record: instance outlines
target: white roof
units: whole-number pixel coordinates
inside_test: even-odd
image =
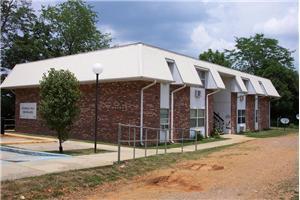
[[[61,69],[67,69],[72,72],[81,83],[91,82],[95,80],[95,75],[92,71],[93,64],[97,63],[101,63],[104,69],[102,74],[99,77],[100,81],[136,80],[156,80],[160,82],[174,82],[172,75],[167,64],[166,59],[174,60],[183,83],[192,86],[203,86],[197,72],[195,66],[207,69],[215,82],[216,89],[225,89],[225,86],[219,73],[226,74],[234,76],[242,92],[248,92],[242,80],[243,79],[249,79],[255,90],[256,94],[276,97],[280,97],[270,80],[238,71],[218,65],[203,61],[173,52],[148,45],[137,43],[128,45],[73,55],[21,64],[17,64],[2,84],[0,88],[13,88],[38,86],[43,74],[48,72],[50,68]],[[260,82],[264,86],[261,88]]]

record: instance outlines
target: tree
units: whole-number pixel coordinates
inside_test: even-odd
[[[82,1],[69,1],[52,6],[42,7],[41,15],[37,16],[32,8],[31,2],[27,0],[1,0],[1,61],[2,67],[13,68],[17,63],[21,63],[68,55],[95,50],[108,47],[111,40],[110,34],[104,34],[99,31],[96,26],[97,20],[97,14],[91,9],[93,8]]]
[[[293,52],[283,47],[278,44],[278,40],[264,37],[264,34],[257,34],[248,38],[243,37],[235,39],[236,45],[235,45],[236,49],[230,50],[225,50],[226,57],[231,61],[233,65],[232,68],[240,70],[246,72],[258,75],[260,74],[271,64],[277,63],[282,66],[290,69],[294,69],[293,63],[294,59],[291,55]]]
[[[69,0],[69,1],[53,6],[43,7],[42,10],[41,18],[47,27],[48,25],[52,37],[51,44],[56,56],[68,55],[95,50],[108,47],[111,40],[110,34],[103,34],[98,30],[96,26],[97,20],[97,15],[92,9],[92,7],[86,4],[82,0],[74,1]]]
[[[40,92],[39,112],[41,116],[45,121],[48,127],[52,130],[56,131],[59,141],[59,150],[61,154],[63,151],[62,143],[67,140],[70,127],[73,123],[74,120],[79,113],[78,102],[80,98],[80,94],[79,83],[74,74],[67,70],[56,70],[52,68],[49,70],[48,74],[44,74],[39,86]]]
[[[202,60],[227,67],[231,67],[231,65],[230,61],[226,58],[224,52],[219,52],[217,49],[215,52],[210,49],[207,50],[209,51],[205,51],[199,55],[199,59]]]
[[[40,40],[36,40],[36,36],[34,32],[35,27],[38,20],[37,16],[35,15],[30,2],[24,0],[20,1],[16,0],[1,0],[1,13],[2,11],[1,20],[1,61],[2,67],[12,68],[18,63],[22,63],[42,59],[41,54],[44,50],[43,46],[39,45]]]
[[[81,1],[69,1],[59,4],[42,8],[40,16],[37,16],[32,8],[31,2],[27,0],[1,0],[1,66],[7,68],[11,69],[17,64],[72,54],[105,48],[109,46],[111,39],[109,34],[103,34],[96,28],[97,18],[97,14],[92,9],[92,7],[87,5]],[[1,90],[1,97],[6,102],[1,104],[2,110],[14,106],[14,96],[13,92]],[[1,74],[1,82],[7,75]],[[10,113],[15,113],[12,109]]]
[[[230,59],[233,68],[270,79],[281,96],[280,99],[271,103],[271,116],[275,119],[280,116],[285,116],[290,118],[291,120],[296,121],[295,116],[299,110],[299,84],[299,77],[298,73],[295,69],[293,63],[294,59],[291,55],[293,52],[279,45],[278,41],[275,39],[267,38],[262,34],[257,34],[248,38],[240,37],[242,38],[236,38],[236,49],[230,50],[225,50],[225,54],[228,59]]]

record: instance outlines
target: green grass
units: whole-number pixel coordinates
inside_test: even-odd
[[[199,141],[198,140],[198,144],[200,144],[201,146],[201,144],[213,142],[225,140],[230,139],[228,138],[223,138],[221,137],[217,138],[211,137],[209,138],[205,138]],[[182,145],[180,142],[181,141],[177,141],[178,143],[167,144],[167,149],[172,148],[180,148]],[[194,140],[190,141],[192,140],[187,141],[187,140],[183,142],[183,145],[183,146],[194,145],[195,145],[195,141]],[[160,143],[159,145],[158,143],[158,149],[163,149],[165,148],[165,144],[164,143]],[[152,149],[156,149],[156,145],[149,145],[148,148]]]
[[[129,179],[134,176],[141,175],[153,170],[170,167],[177,162],[184,160],[198,159],[206,156],[212,153],[234,145],[228,145],[221,147],[213,148],[199,151],[184,153],[173,153],[136,159],[124,162],[120,164],[115,164],[111,166],[100,167],[81,170],[76,170],[52,174],[43,175],[37,177],[27,178],[11,181],[5,181],[1,183],[1,199],[20,199],[21,194],[27,199],[50,199],[57,198],[75,191],[82,190],[87,190],[107,182],[115,181],[121,179]]]
[[[289,134],[294,133],[298,134],[298,129],[293,129],[289,128],[283,129],[285,128],[272,128],[269,130],[253,132],[245,132],[244,134],[249,137],[262,138],[272,137],[283,136]]]
[[[82,149],[68,150],[64,150],[63,153],[64,154],[75,156],[83,155],[94,154],[94,148],[90,148],[86,149]],[[101,149],[97,149],[96,153],[100,153],[111,152],[111,151]],[[47,151],[45,152],[54,153],[58,153],[60,152],[56,150],[54,151]]]

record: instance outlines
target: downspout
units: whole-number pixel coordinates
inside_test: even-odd
[[[209,101],[208,103],[208,97],[219,92],[220,91],[222,90],[219,89],[215,91],[206,95],[206,132],[205,130],[206,134],[205,132],[206,137],[208,137],[208,133],[209,127],[208,128],[209,124],[209,117],[208,112],[209,114],[208,109],[208,105]]]
[[[186,86],[186,85],[185,83],[182,87],[178,88],[171,92],[171,142],[174,143],[173,138],[173,134],[174,132],[173,133],[174,126],[174,122],[173,124],[174,118],[174,93],[175,93],[185,88]]]
[[[143,110],[144,94],[144,90],[151,87],[157,83],[156,79],[154,82],[148,85],[147,85],[141,89],[140,104],[141,108],[140,109],[140,142],[142,146],[143,144],[143,140],[142,142],[143,138]]]

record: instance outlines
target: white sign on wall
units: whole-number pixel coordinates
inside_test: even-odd
[[[20,118],[23,119],[36,119],[36,110],[37,104],[35,103],[20,103]]]

